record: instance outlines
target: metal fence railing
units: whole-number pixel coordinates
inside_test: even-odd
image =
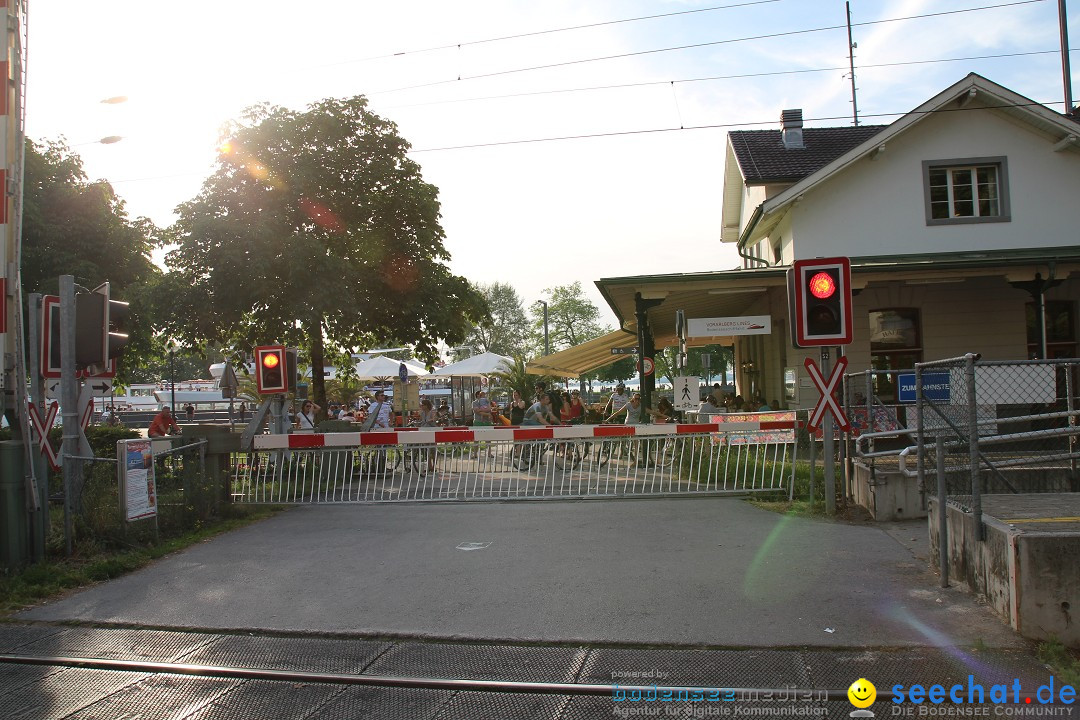
[[[256,436],[254,452],[239,455],[234,469],[233,500],[242,503],[325,503],[677,495],[789,491],[795,452],[794,414],[789,421],[744,421],[687,425],[643,425],[404,430],[382,432],[272,435]]]
[[[915,371],[918,394],[916,428],[921,473],[942,471],[938,479],[939,493],[981,518],[981,495],[989,493],[1071,492],[1079,490],[1076,465],[1080,459],[1077,388],[1080,360],[981,361],[973,354],[959,358],[918,364]]]

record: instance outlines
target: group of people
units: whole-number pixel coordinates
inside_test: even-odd
[[[545,382],[536,382],[533,399],[527,402],[519,391],[514,390],[510,401],[504,406],[490,400],[485,390],[475,391],[472,402],[473,426],[516,426],[581,424],[587,421],[587,409],[579,390],[547,390]],[[665,397],[659,397],[655,409],[643,406],[640,393],[628,393],[625,384],[619,383],[601,411],[602,422],[636,424],[645,416],[653,423],[677,422],[677,413],[671,401]],[[362,402],[359,407],[331,404],[328,413],[330,418],[362,423],[362,429],[390,429],[393,425],[393,409],[385,394],[379,390],[372,400]],[[756,396],[747,401],[743,396],[723,392],[719,384],[704,395],[698,410],[699,417],[717,414],[741,412],[765,412],[779,410],[779,405],[775,400],[771,405]],[[446,398],[437,406],[428,398],[422,398],[415,425],[422,427],[444,427],[453,424],[453,416]],[[315,430],[316,414],[322,408],[306,399],[294,418],[294,427],[301,430]]]
[[[473,406],[473,426],[512,425],[580,424],[585,422],[587,410],[578,390],[548,391],[544,382],[539,382],[534,386],[535,393],[531,403],[527,403],[518,390],[514,390],[510,401],[504,408],[486,398],[488,394],[483,390],[475,392]]]
[[[609,423],[616,422],[620,419],[625,424],[636,424],[642,421],[642,412],[649,416],[654,423],[667,423],[674,422],[676,418],[674,406],[666,397],[660,397],[655,409],[643,406],[640,393],[627,394],[626,386],[620,382],[609,398],[604,410],[604,422]]]
[[[747,400],[741,395],[734,395],[730,393],[723,393],[719,384],[713,386],[712,391],[704,396],[698,410],[699,418],[717,414],[757,412],[771,412],[780,410],[779,402],[775,400],[770,404],[766,403],[764,399],[756,395]]]

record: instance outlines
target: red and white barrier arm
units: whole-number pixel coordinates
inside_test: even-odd
[[[551,439],[566,440],[620,437],[649,437],[726,432],[744,433],[795,429],[800,423],[792,421],[759,421],[683,424],[579,425],[437,428],[420,428],[334,433],[305,433],[258,435],[254,437],[254,449],[261,450],[318,448],[338,448],[372,446],[422,445],[481,442],[514,442]]]

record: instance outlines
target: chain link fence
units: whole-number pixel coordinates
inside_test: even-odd
[[[915,365],[916,412],[915,427],[920,459],[919,474],[938,473],[940,495],[980,517],[982,495],[990,493],[1051,493],[1080,491],[1077,464],[1080,459],[1078,416],[1077,380],[1080,376],[1080,360],[982,361],[975,355]]]

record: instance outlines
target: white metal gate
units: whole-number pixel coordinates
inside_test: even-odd
[[[351,433],[257,435],[253,452],[239,456],[234,475],[233,500],[242,503],[355,503],[359,502],[655,496],[790,491],[792,467],[795,459],[794,414],[790,420],[667,425],[615,425],[482,428],[408,429]]]

